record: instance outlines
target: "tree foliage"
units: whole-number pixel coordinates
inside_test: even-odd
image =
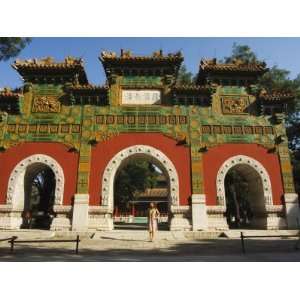
[[[5,61],[9,60],[9,59],[17,56],[25,47],[25,46],[31,42],[31,38],[23,37],[25,38],[17,37],[0,37],[0,61]]]
[[[32,189],[30,197],[30,201],[34,198],[38,200],[36,204],[30,203],[31,210],[33,208],[38,211],[43,211],[47,212],[48,210],[52,210],[52,207],[54,203],[55,181],[55,176],[53,172],[50,168],[46,168],[42,170],[34,177],[34,178],[32,182]]]
[[[258,62],[257,56],[256,55],[248,45],[239,45],[235,43],[234,43],[232,48],[232,52],[230,56],[224,58],[225,63],[230,63],[234,61],[235,60],[239,60],[243,61],[247,63],[253,63]]]
[[[180,69],[179,70],[177,80],[177,84],[184,85],[188,85],[193,83],[194,82],[194,78],[193,73],[189,72],[186,67],[185,65],[181,65]]]
[[[157,178],[160,174],[154,166],[150,162],[140,159],[136,159],[138,160],[130,161],[127,165],[121,169],[117,175],[115,182],[115,199],[119,203],[121,207],[125,208],[129,200],[134,200],[138,197],[139,193],[144,192],[148,188],[154,188],[157,182]]]
[[[300,193],[300,112],[299,114],[300,106],[300,73],[295,79],[291,79],[289,70],[279,68],[279,67],[275,65],[270,67],[268,71],[259,79],[258,86],[259,90],[264,90],[269,93],[276,92],[281,92],[292,93],[296,96],[294,102],[288,107],[286,112],[287,114],[285,121],[287,136],[288,136],[289,148],[291,149],[293,169],[296,189]],[[231,56],[224,58],[225,62],[231,62],[236,59],[240,59],[248,63],[262,62],[258,58],[255,52],[253,52],[249,46],[234,44],[233,47]]]
[[[227,221],[230,227],[238,227],[241,225],[247,226],[250,222],[253,216],[253,213],[249,199],[249,185],[247,179],[243,177],[240,173],[234,170],[230,170],[226,176],[225,179],[226,206],[226,213]]]

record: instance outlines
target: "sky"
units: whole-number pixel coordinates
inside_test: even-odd
[[[269,67],[275,65],[290,71],[290,78],[295,78],[300,72],[300,38],[192,38],[185,37],[181,38],[128,38],[124,37],[120,38],[90,38],[86,37],[82,38],[35,38],[17,57],[21,59],[40,58],[51,56],[58,60],[63,60],[67,55],[83,58],[88,79],[91,84],[105,84],[105,75],[101,64],[98,58],[101,51],[107,50],[119,53],[121,48],[132,51],[133,54],[140,55],[149,55],[153,52],[162,49],[165,53],[182,51],[184,56],[184,63],[189,71],[193,73],[197,73],[201,58],[210,58],[214,57],[220,59],[231,54],[232,47],[233,43],[244,44],[249,45],[259,58],[265,61]],[[7,87],[15,88],[22,85],[21,78],[11,65],[16,58],[4,62],[0,62],[0,88]]]

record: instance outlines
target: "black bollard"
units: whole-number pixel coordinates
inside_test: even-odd
[[[14,249],[14,242],[17,238],[17,236],[12,236],[11,240],[9,241],[11,245],[10,248],[10,252],[13,253]]]
[[[240,237],[241,235],[241,239],[242,251],[244,255],[246,253],[245,249],[244,236],[242,231],[241,233]]]
[[[76,248],[75,253],[78,254],[79,250],[79,241],[80,243],[79,235],[77,235],[76,242]]]

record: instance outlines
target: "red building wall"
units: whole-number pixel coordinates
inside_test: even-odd
[[[76,192],[77,173],[79,154],[77,153],[71,153],[67,151],[69,149],[64,145],[59,143],[45,142],[29,142],[27,143],[23,143],[8,149],[4,152],[0,153],[0,168],[1,172],[0,179],[0,204],[5,204],[9,177],[12,171],[19,162],[29,156],[36,154],[43,154],[48,155],[53,158],[59,163],[63,170],[65,179],[64,194],[64,205],[70,205],[73,197]]]
[[[206,201],[207,205],[217,205],[217,200],[216,181],[217,173],[223,163],[232,156],[241,155],[246,155],[260,162],[266,169],[270,177],[272,187],[273,201],[274,205],[278,205],[282,204],[283,189],[280,165],[279,160],[277,155],[272,153],[268,153],[264,147],[254,144],[224,144],[210,149],[204,155],[203,163],[204,177],[204,188],[206,196]]]
[[[177,171],[179,178],[179,187],[180,205],[188,205],[188,200],[191,195],[190,158],[190,148],[176,145],[176,141],[159,133],[123,133],[106,141],[97,144],[92,150],[90,181],[89,189],[90,197],[90,205],[99,205],[102,186],[102,177],[106,166],[113,157],[120,151],[128,147],[133,146],[138,144],[151,146],[163,152],[173,163]]]

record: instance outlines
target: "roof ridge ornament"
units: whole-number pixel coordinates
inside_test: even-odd
[[[103,59],[108,58],[116,58],[117,56],[115,52],[111,51],[102,51],[101,54],[101,56]]]
[[[55,61],[54,57],[48,56],[46,57],[40,58],[26,59],[24,60],[16,59],[14,65],[17,66],[52,66],[61,65],[70,66],[80,64],[84,63],[82,58],[76,58],[72,56],[66,56],[64,60],[59,62]]]
[[[132,56],[132,54],[130,50],[127,50],[121,49],[121,53],[120,57],[123,58],[131,58]]]
[[[134,55],[131,50],[127,50],[121,49],[119,57],[116,53],[117,52],[109,51],[102,51],[101,54],[101,58],[102,60],[109,59],[132,59],[132,60],[136,59],[140,60],[153,59],[173,59],[180,58],[180,60],[183,56],[181,51],[179,51],[172,53],[164,54],[162,49],[155,51],[150,55],[147,56],[143,55]]]

